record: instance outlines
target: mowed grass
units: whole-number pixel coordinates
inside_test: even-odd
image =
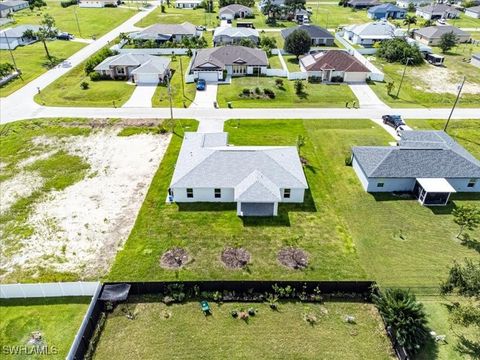
[[[23,359],[65,359],[87,309],[90,299],[83,297],[69,297],[65,298],[5,299],[0,300],[0,311],[1,315],[0,330],[0,344],[2,348],[2,359],[18,360]],[[26,346],[29,350],[33,347],[27,343],[29,342],[32,332],[41,332],[42,338],[50,351],[49,355],[15,354],[7,354],[9,347],[19,347]]]
[[[272,77],[256,77],[252,76],[248,77],[233,78],[231,85],[221,85],[218,87],[217,100],[221,108],[227,106],[227,102],[232,102],[234,108],[258,108],[319,107],[344,107],[346,102],[352,102],[357,100],[355,96],[348,86],[344,84],[333,85],[319,84],[311,84],[304,81],[305,89],[303,93],[299,95],[295,94],[294,82],[283,78],[283,87],[277,87],[275,83],[276,78]],[[258,87],[262,90],[266,88],[275,91],[275,98],[271,99],[265,96],[258,98],[246,98],[241,96],[242,90],[246,88],[252,90]]]
[[[385,131],[368,120],[246,120],[226,122],[225,131],[229,132],[230,142],[236,145],[295,145],[297,136],[304,135],[307,143],[300,151],[310,164],[305,170],[310,189],[303,205],[280,205],[279,217],[264,219],[242,219],[235,216],[235,204],[215,204],[165,205],[164,200],[182,138],[175,136],[154,180],[131,234],[123,250],[119,252],[109,276],[110,280],[213,279],[307,279],[324,280],[369,279],[377,281],[383,286],[413,287],[419,291],[438,292],[438,283],[444,279],[453,260],[461,261],[466,257],[478,257],[478,252],[463,245],[456,237],[458,229],[450,212],[454,206],[479,203],[479,195],[454,195],[452,205],[440,208],[421,207],[415,199],[403,200],[388,194],[374,196],[365,192],[351,167],[345,166],[344,162],[352,145],[386,145],[392,140]],[[285,270],[276,260],[277,251],[287,244],[303,248],[310,254],[310,266],[305,272]],[[230,271],[225,269],[219,259],[223,248],[232,245],[245,247],[252,255],[252,263],[246,271]],[[177,273],[160,268],[159,261],[163,253],[174,246],[185,247],[195,260]],[[480,239],[480,229],[470,233],[473,239]]]
[[[33,11],[28,9],[13,13],[13,18],[16,22],[7,24],[5,27],[10,27],[22,24],[39,24],[45,14],[49,14],[55,19],[56,25],[59,31],[72,33],[79,38],[85,38],[100,37],[121,24],[136,13],[137,11],[133,9],[121,8],[81,8],[77,5],[70,6],[66,8],[62,8],[59,1],[47,0],[47,7],[37,8]],[[78,26],[76,20],[78,17]]]
[[[165,6],[165,11],[163,14],[160,6],[153,11],[139,22],[134,25],[138,27],[146,27],[157,23],[170,24],[179,24],[185,22],[189,22],[195,25],[202,25],[211,28],[219,27],[220,20],[217,19],[218,13],[206,13],[204,9],[178,9],[173,7],[173,1],[171,7]]]
[[[475,19],[466,15],[462,12],[460,12],[460,14],[459,18],[449,20],[447,24],[461,28],[477,29],[475,30],[480,31],[480,19]]]
[[[348,7],[337,6],[339,5],[317,3],[317,4],[306,5],[311,7],[312,13],[310,21],[313,24],[329,29],[334,29],[342,25],[361,24],[373,21],[368,18],[366,9],[355,10]]]
[[[391,348],[374,305],[369,304],[342,302],[327,302],[323,304],[280,303],[279,311],[272,311],[266,303],[227,303],[220,305],[212,303],[212,316],[204,316],[197,302],[192,302],[167,306],[162,303],[145,301],[141,298],[135,297],[130,300],[129,308],[138,315],[133,321],[127,319],[120,306],[108,317],[94,356],[95,360],[119,359],[130,359],[133,354],[136,359],[225,359],[227,355],[231,359],[392,359]],[[246,321],[233,318],[229,313],[234,310],[247,309],[251,307],[257,309],[257,314]],[[303,318],[305,313],[315,314],[319,319],[317,325],[309,325]],[[346,324],[343,319],[348,314],[356,317],[356,324]],[[171,316],[165,319],[167,312]]]
[[[0,87],[0,97],[6,97],[50,69],[49,64],[42,42],[37,42],[28,46],[18,47],[13,51],[13,55],[18,68],[22,71],[22,76],[15,79]],[[48,41],[47,45],[51,55],[60,60],[66,59],[84,47],[87,44],[76,42],[56,40],[54,41]],[[1,62],[6,62],[14,64],[7,50],[0,50],[0,56]]]

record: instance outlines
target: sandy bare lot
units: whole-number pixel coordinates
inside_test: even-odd
[[[60,139],[53,137],[42,137],[34,139],[36,143],[48,145],[49,152],[24,160],[18,167],[23,167],[38,160],[47,158],[57,151],[62,150],[81,157],[91,166],[84,179],[60,191],[54,191],[47,193],[35,203],[27,222],[33,229],[33,234],[27,238],[22,239],[19,251],[1,260],[0,269],[7,275],[15,265],[25,269],[36,269],[42,267],[61,272],[70,272],[78,274],[80,278],[90,278],[103,275],[111,263],[119,247],[124,243],[133,225],[152,178],[160,163],[170,139],[169,135],[142,134],[125,137],[117,136],[118,129],[95,130],[90,136],[73,136]],[[14,202],[30,193],[40,186],[43,179],[33,172],[22,170],[18,175],[0,184],[2,195],[7,201],[2,204],[1,211],[6,211]]]
[[[431,67],[426,70],[424,68],[420,69],[413,69],[412,74],[423,83],[425,84],[425,87],[421,86],[416,86],[417,89],[422,90],[426,88],[427,91],[438,93],[444,93],[457,94],[458,90],[458,86],[461,80],[461,76],[445,67]],[[480,94],[480,85],[475,83],[470,82],[467,80],[462,90],[463,93],[472,94]]]

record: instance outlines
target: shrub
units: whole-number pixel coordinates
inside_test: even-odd
[[[304,89],[304,85],[302,81],[300,80],[296,80],[294,85],[295,91],[296,94],[298,95],[302,93],[303,93]]]
[[[254,90],[255,94],[260,95],[261,93],[261,89],[258,87],[257,86]]]
[[[385,59],[388,62],[399,62],[405,64],[408,58],[410,59],[409,62],[410,65],[417,65],[423,63],[423,57],[420,52],[418,47],[415,45],[411,45],[403,39],[399,38],[394,38],[396,39],[386,40],[381,42],[377,52],[378,57]]]
[[[0,79],[9,75],[15,70],[14,66],[10,63],[6,63],[8,62],[4,63],[1,63],[0,66]]]
[[[319,76],[312,76],[308,77],[308,82],[311,83],[320,83],[322,82],[322,78]]]
[[[247,88],[243,88],[245,89],[242,89],[242,91],[241,95],[246,96],[250,96],[251,90]]]
[[[264,90],[264,94],[270,98],[270,99],[274,99],[275,97],[275,92],[272,90],[267,88],[265,89]]]
[[[65,1],[61,1],[61,3],[60,3],[62,8],[64,8],[74,5],[75,5],[79,2],[76,0],[69,0]]]
[[[96,54],[91,57],[86,61],[84,70],[87,75],[88,75],[93,72],[95,67],[107,58],[116,54],[117,53],[107,48],[101,50]]]
[[[91,72],[89,76],[92,81],[97,81],[102,80],[102,75],[96,72]]]
[[[284,83],[283,79],[275,79],[275,85],[280,88],[281,87],[285,86],[284,85]]]
[[[348,166],[352,166],[353,158],[351,153],[347,153],[345,156],[345,165]]]
[[[339,76],[335,76],[331,77],[331,82],[338,83],[344,82],[343,81],[343,77]]]
[[[81,81],[80,87],[84,90],[90,89],[89,88],[89,83],[85,81],[83,81],[82,83]]]

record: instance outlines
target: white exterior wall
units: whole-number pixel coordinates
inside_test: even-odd
[[[416,178],[368,178],[368,187],[367,192],[377,192],[412,191],[415,184]],[[377,187],[378,182],[383,182],[385,186],[381,187]]]
[[[447,180],[454,189],[458,192],[480,192],[480,179],[477,179],[476,184],[472,187],[467,187],[467,183],[468,184],[470,179],[468,178],[455,178],[453,179],[449,178]]]
[[[234,202],[234,188],[221,188],[221,198],[214,198],[214,188],[193,188],[193,198],[187,198],[186,188],[173,188],[174,196],[174,202]]]
[[[371,73],[363,72],[346,72],[344,77],[344,81],[347,82],[361,82],[365,81],[370,74]]]
[[[465,15],[470,17],[478,19],[480,18],[480,14],[475,12],[469,11],[468,8],[465,11]]]
[[[480,68],[480,60],[472,57],[470,64],[471,62],[471,66],[472,65]]]
[[[366,176],[355,157],[353,157],[352,166],[363,187],[365,191],[368,191],[368,181]]]
[[[303,189],[290,189],[290,198],[284,198],[283,195],[283,190],[285,189],[281,189],[282,200],[279,202],[290,203],[302,203],[304,200],[304,194],[305,190]]]

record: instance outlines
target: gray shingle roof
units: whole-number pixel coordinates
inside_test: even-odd
[[[441,26],[432,26],[423,28],[416,30],[414,30],[414,33],[421,35],[427,38],[440,38],[443,34],[452,32],[457,35],[468,35],[470,34],[456,27],[452,26],[449,26],[443,25]]]
[[[441,131],[404,131],[398,147],[379,147],[369,146],[352,148],[353,153],[359,164],[368,177],[379,178],[471,178],[480,177],[480,162],[461,146],[445,133]]]
[[[433,14],[442,14],[444,13],[457,14],[460,12],[452,6],[445,4],[434,4],[432,5],[428,5],[421,7],[417,10],[424,13]]]
[[[168,67],[170,63],[170,58],[165,56],[157,56],[146,54],[138,54],[126,53],[112,56],[107,58],[93,69],[97,71],[108,70],[113,66],[138,66],[132,73],[163,73]]]
[[[334,37],[330,32],[329,34],[328,30],[318,26],[314,25],[299,25],[301,26],[297,26],[281,30],[281,34],[283,38],[287,37],[296,30],[300,29],[305,31],[309,34],[311,38],[322,38],[333,39]]]
[[[4,1],[0,2],[0,10],[10,9],[11,8],[24,4],[28,5],[28,3],[27,1],[19,0],[6,0],[8,1]]]
[[[220,36],[227,36],[233,38],[245,38],[252,37],[259,38],[259,34],[257,30],[249,28],[226,27],[218,27],[214,29],[213,39],[214,39]]]
[[[266,54],[263,50],[240,46],[224,46],[222,47],[203,49],[198,50],[192,64],[192,70],[207,64],[211,64],[219,68],[223,68],[227,65],[231,65],[237,63],[242,63],[246,65],[257,66],[268,66],[268,60]]]
[[[197,32],[196,31],[196,26],[188,22],[185,22],[181,24],[155,24],[148,27],[141,31],[133,33],[129,35],[132,39],[140,39],[149,40],[164,39],[168,39],[175,35],[188,35],[195,36]]]
[[[345,30],[353,33],[361,37],[393,37],[395,34],[395,26],[390,23],[386,21],[377,21],[379,22],[374,22],[357,25],[351,25],[346,27]]]
[[[228,5],[219,9],[219,14],[225,13],[232,14],[237,14],[243,11],[243,12],[248,13],[252,13],[252,11],[249,7],[239,4],[232,4]]]
[[[35,31],[33,32],[38,32],[40,28],[40,26],[36,25],[21,25],[2,31],[0,31],[0,36],[4,38],[6,33],[6,37],[11,38],[22,38],[25,31],[30,30]]]
[[[480,6],[473,6],[475,7],[466,8],[465,11],[474,12],[472,13],[480,14]]]

